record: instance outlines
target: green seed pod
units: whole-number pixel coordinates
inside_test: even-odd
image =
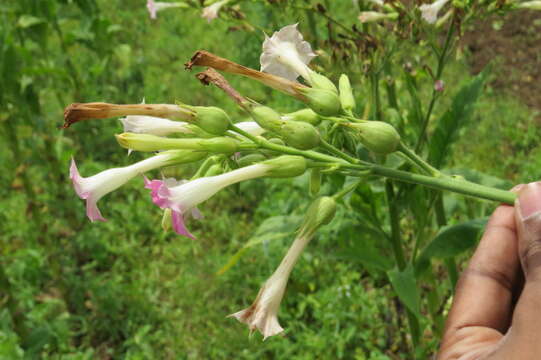
[[[319,145],[320,141],[320,136],[316,128],[312,124],[296,121],[286,121],[278,132],[278,133],[286,143],[296,148],[303,150],[308,150],[313,148]]]
[[[338,94],[338,91],[336,87],[332,81],[325,76],[320,74],[316,72],[311,72],[310,75],[310,83],[314,89],[319,89],[331,91],[337,94]]]
[[[272,131],[277,132],[280,128],[283,122],[281,118],[280,114],[271,108],[264,106],[256,106],[251,109],[251,114],[254,120],[263,128]]]
[[[251,165],[260,162],[264,161],[267,159],[264,155],[257,153],[252,153],[254,154],[249,154],[240,158],[237,162],[240,167],[243,167]]]
[[[352,124],[348,125],[359,131],[359,135],[362,143],[368,150],[378,154],[388,154],[394,152],[400,144],[400,136],[393,126],[387,123],[379,121],[367,121],[365,122]]]
[[[323,119],[311,109],[306,108],[290,113],[286,114],[282,116],[282,120],[286,121],[290,120],[295,121],[299,121],[309,123],[315,126],[319,125]]]
[[[341,105],[344,110],[349,112],[353,111],[356,105],[351,86],[348,76],[346,74],[342,74],[339,80],[340,98]]]
[[[301,175],[306,171],[307,167],[307,163],[305,159],[301,156],[288,155],[284,155],[276,158],[264,161],[262,164],[270,165],[269,171],[268,169],[266,176],[276,178],[282,178],[293,177]]]
[[[325,116],[332,116],[340,114],[341,105],[340,100],[337,93],[329,90],[318,89],[314,88],[302,88],[301,92],[307,99],[307,105],[315,112],[320,115]]]
[[[314,167],[311,171],[310,177],[309,190],[311,195],[314,196],[318,194],[320,190],[321,186],[322,176],[320,169]]]

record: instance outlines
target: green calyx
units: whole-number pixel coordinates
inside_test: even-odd
[[[307,162],[305,158],[301,156],[289,155],[284,155],[268,160],[261,163],[269,166],[266,175],[267,177],[276,178],[280,178],[295,177],[301,175],[306,171],[307,167]]]
[[[335,199],[332,197],[325,196],[317,199],[311,204],[307,211],[299,232],[299,236],[312,236],[320,227],[329,223],[334,217],[336,212],[337,206]]]
[[[367,121],[359,123],[349,123],[343,125],[353,128],[358,131],[358,135],[363,145],[369,150],[378,154],[388,154],[396,151],[400,143],[400,136],[394,127],[387,123],[379,121]]]
[[[283,115],[282,119],[287,121],[288,120],[304,122],[311,124],[315,126],[319,125],[323,119],[311,109],[305,108],[294,112]]]
[[[299,90],[306,98],[306,102],[309,107],[315,112],[320,115],[325,116],[332,116],[340,114],[341,106],[340,99],[337,92],[330,90],[314,88],[304,88]]]
[[[230,123],[230,119],[225,111],[217,107],[191,106],[182,104],[184,105],[178,105],[189,110],[193,113],[193,120],[192,122],[203,130],[211,134],[216,135],[223,135],[229,129]]]

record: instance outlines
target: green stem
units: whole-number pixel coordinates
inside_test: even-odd
[[[385,183],[386,199],[389,211],[391,230],[391,236],[390,236],[393,252],[398,269],[402,272],[406,267],[407,264],[402,244],[402,240],[400,234],[399,214],[398,203],[395,199],[393,187],[392,183],[388,179]],[[414,349],[418,345],[420,336],[419,323],[417,317],[410,310],[406,308],[406,313],[412,339]]]
[[[483,199],[501,202],[513,205],[517,195],[511,192],[493,188],[477,184],[464,180],[447,177],[439,177],[437,178],[393,169],[378,165],[371,165],[369,168],[372,174],[381,176],[405,182],[423,185],[433,189],[450,191],[461,194],[475,197]],[[366,170],[366,167],[354,165],[340,165],[352,168],[357,168],[360,170]]]
[[[442,176],[441,172],[437,169],[433,167],[427,162],[425,161],[413,151],[406,146],[403,142],[400,142],[398,150],[405,155],[416,165],[428,174],[432,176],[437,177]]]
[[[326,150],[330,153],[347,161],[351,163],[360,163],[360,160],[352,157],[345,153],[341,151],[340,150],[329,143],[322,139],[321,138],[320,145],[321,147]]]
[[[340,191],[337,193],[333,195],[333,198],[338,201],[339,200],[352,191],[353,191],[359,186],[362,181],[360,179],[352,184],[344,188]]]
[[[420,135],[418,139],[415,147],[415,151],[418,152],[420,151],[424,143],[428,126],[433,109],[439,93],[433,88],[431,100],[421,129]],[[454,33],[454,21],[453,19],[449,27],[445,41],[443,49],[438,59],[437,69],[436,74],[436,80],[440,79],[445,65],[445,61],[453,33]]]

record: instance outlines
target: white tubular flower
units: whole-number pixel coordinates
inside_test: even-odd
[[[217,18],[221,7],[228,3],[231,0],[221,0],[203,8],[202,14],[201,16],[206,19],[208,23]]]
[[[430,24],[434,24],[437,20],[439,11],[443,8],[443,6],[450,0],[436,0],[434,3],[421,5],[419,8],[422,14],[422,18]]]
[[[310,75],[311,71],[307,65],[316,55],[313,51],[309,43],[303,40],[303,36],[297,29],[297,24],[293,24],[284,27],[280,30],[274,33],[270,38],[266,36],[263,46],[263,52],[260,57],[261,71],[282,77],[291,80],[296,80],[300,74],[305,80],[310,81]]]
[[[266,130],[256,123],[257,122],[251,121],[244,121],[246,122],[241,122],[234,124],[235,126],[248,133],[254,136],[259,136],[263,134]]]
[[[140,115],[130,115],[126,117],[119,119],[122,123],[124,128],[124,132],[148,134],[159,136],[165,136],[172,133],[181,133],[192,134],[193,132],[188,123],[180,121],[174,121],[167,119],[157,117]]]
[[[70,169],[70,178],[77,194],[80,198],[86,200],[86,212],[88,217],[92,222],[97,221],[105,221],[97,205],[99,199],[123,185],[136,176],[145,172],[170,164],[177,152],[165,152],[150,158],[125,167],[108,169],[90,177],[82,177],[79,173],[74,159],[72,159]]]
[[[389,19],[390,20],[394,20],[398,17],[398,13],[383,13],[372,11],[364,11],[359,14],[358,19],[363,23],[376,22]]]
[[[330,222],[334,216],[336,209],[336,201],[331,197],[321,197],[313,202],[308,210],[303,223],[296,238],[278,267],[261,288],[256,299],[250,307],[230,315],[239,321],[248,325],[251,331],[258,330],[263,334],[264,340],[268,337],[282,333],[284,330],[279,324],[277,316],[282,299],[285,292],[288,280],[292,270],[306,246],[310,241],[319,227]]]
[[[163,209],[172,209],[172,222],[173,228],[177,234],[186,236],[194,239],[194,237],[188,230],[185,225],[185,216],[193,212],[197,205],[205,201],[222,189],[232,184],[260,177],[265,176],[272,166],[264,164],[256,164],[219,175],[200,178],[174,186],[170,183],[160,180],[151,180],[145,179],[145,187],[151,190],[151,196],[154,203]]]
[[[156,19],[157,17],[157,12],[158,12],[165,9],[172,8],[183,8],[187,7],[187,4],[180,2],[171,2],[173,3],[165,2],[156,2],[153,0],[147,0],[147,10],[149,11],[149,15],[151,19]]]

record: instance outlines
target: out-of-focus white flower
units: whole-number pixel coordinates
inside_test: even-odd
[[[231,0],[221,0],[203,8],[202,14],[202,18],[206,19],[208,23],[217,18],[221,7],[228,3]]]
[[[309,82],[311,69],[306,65],[316,56],[308,42],[303,40],[303,36],[297,29],[297,24],[293,24],[284,27],[273,34],[270,38],[266,36],[263,46],[263,52],[260,57],[261,71],[282,77],[291,80],[296,80],[299,75]]]
[[[376,22],[384,20],[393,20],[397,19],[398,15],[398,13],[383,13],[372,11],[365,11],[360,13],[358,17],[361,22],[363,23]]]
[[[426,21],[431,24],[434,24],[437,20],[439,11],[443,8],[443,6],[450,0],[436,0],[434,3],[430,4],[424,4],[419,7],[420,10],[422,14],[422,18]]]
[[[188,5],[182,2],[171,2],[173,3],[165,2],[156,2],[153,0],[147,0],[147,4],[146,5],[151,19],[156,19],[157,17],[157,12],[169,8],[184,8]]]
[[[165,152],[147,159],[125,167],[108,169],[90,177],[82,177],[79,173],[75,162],[72,158],[70,169],[70,178],[77,194],[80,198],[86,200],[86,211],[88,218],[92,221],[105,221],[97,205],[98,200],[107,194],[115,190],[136,176],[150,170],[162,167],[172,163],[172,161],[179,152],[173,151],[171,152]]]
[[[517,5],[518,8],[527,9],[537,10],[541,10],[541,1],[529,1],[527,2],[526,2],[518,4]]]
[[[180,121],[174,121],[167,119],[157,117],[140,115],[129,115],[124,118],[118,119],[122,122],[125,132],[148,134],[159,136],[165,136],[172,133],[185,133],[189,134],[193,133],[188,123]]]

